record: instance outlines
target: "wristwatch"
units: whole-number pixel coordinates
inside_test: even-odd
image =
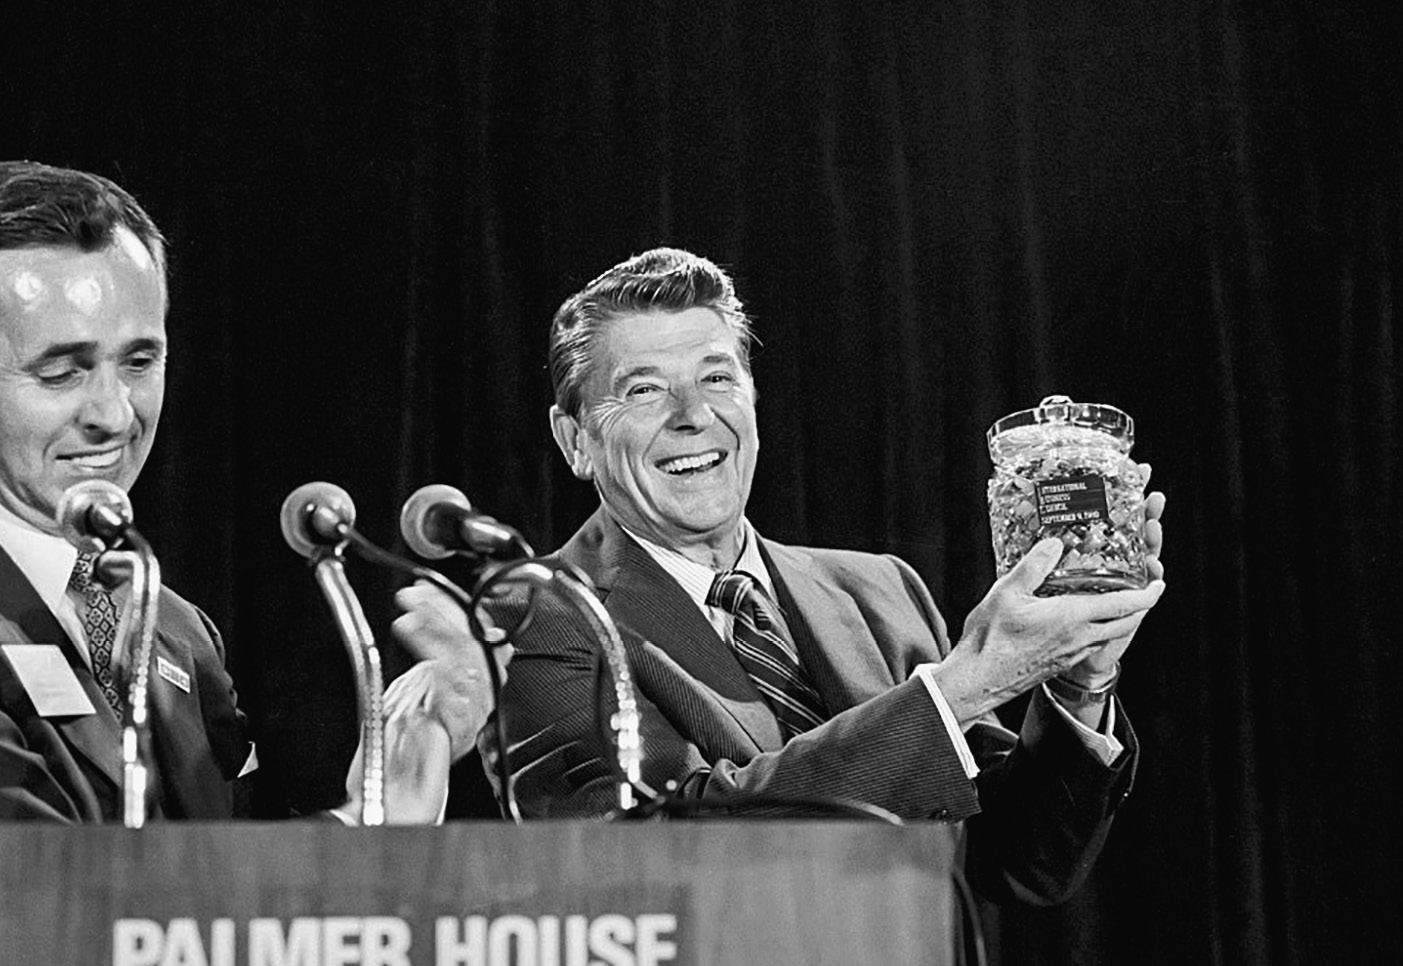
[[[1048,679],[1045,683],[1052,693],[1066,703],[1069,708],[1076,709],[1102,704],[1114,693],[1120,674],[1120,666],[1117,661],[1111,680],[1098,688],[1089,688],[1060,676]]]

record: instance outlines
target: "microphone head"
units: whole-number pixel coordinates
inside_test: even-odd
[[[472,505],[464,493],[456,488],[445,484],[431,484],[421,488],[412,494],[404,504],[400,519],[401,534],[406,544],[412,552],[426,559],[444,559],[453,555],[453,550],[444,545],[443,541],[434,535],[433,520],[436,508],[444,504],[459,507],[466,511],[472,511]]]
[[[356,511],[352,499],[344,489],[328,482],[310,482],[292,491],[284,501],[280,513],[280,523],[284,539],[293,550],[304,557],[311,557],[318,548],[334,546],[343,540],[341,528],[354,526]]]
[[[127,493],[118,486],[106,480],[95,479],[74,484],[63,493],[55,511],[55,519],[64,537],[81,551],[102,553],[116,545],[123,533],[133,522],[132,506]]]

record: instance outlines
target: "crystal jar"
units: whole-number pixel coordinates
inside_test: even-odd
[[[986,435],[995,470],[988,485],[989,511],[997,574],[1005,575],[1039,539],[1058,537],[1064,545],[1061,559],[1036,592],[1040,596],[1143,588],[1148,582],[1144,533],[1144,477],[1138,465],[1128,457],[1134,442],[1134,419],[1110,405],[1075,403],[1066,395],[1044,397],[1038,407],[1010,414],[994,423]]]

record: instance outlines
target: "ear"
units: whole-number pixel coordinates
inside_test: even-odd
[[[594,476],[592,461],[583,445],[585,430],[575,418],[567,414],[556,405],[552,405],[550,411],[551,428],[553,437],[575,476],[582,480],[592,480]]]

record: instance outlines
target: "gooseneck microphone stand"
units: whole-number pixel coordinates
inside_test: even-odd
[[[348,493],[330,483],[312,483],[296,489],[284,502],[281,518],[284,535],[291,548],[312,560],[317,581],[328,601],[352,657],[360,687],[366,763],[364,800],[369,818],[364,824],[383,824],[384,761],[383,687],[378,653],[358,603],[344,576],[344,552],[349,548],[368,561],[413,576],[442,590],[465,612],[473,634],[485,652],[487,671],[495,702],[503,682],[491,649],[501,642],[488,639],[475,615],[475,603],[466,591],[437,572],[378,547],[354,528],[355,510]],[[505,770],[506,752],[499,729],[499,750],[503,808],[507,818],[519,823],[522,819],[515,802]]]
[[[146,825],[150,772],[151,727],[149,705],[150,676],[161,583],[160,567],[152,548],[134,527],[132,507],[126,492],[112,482],[96,479],[75,484],[66,490],[56,506],[55,519],[65,538],[81,551],[100,554],[105,583],[130,582],[132,600],[131,619],[119,621],[114,646],[114,665],[119,675],[127,680],[126,705],[121,709],[123,778],[122,813],[125,828],[140,828]],[[129,547],[116,562],[106,553]]]
[[[500,695],[502,685],[501,674],[492,653],[494,647],[503,642],[492,640],[476,617],[477,600],[457,585],[435,570],[419,565],[381,548],[367,539],[352,527],[346,527],[345,540],[366,560],[409,575],[433,585],[449,596],[465,614],[476,643],[484,650],[485,661],[494,704]],[[510,775],[506,768],[506,747],[504,729],[499,726],[497,732],[499,779],[501,786],[502,807],[507,819],[519,824],[523,820],[511,790]]]
[[[329,606],[336,626],[351,659],[356,680],[363,739],[365,746],[362,782],[362,825],[375,826],[384,824],[384,772],[383,673],[379,651],[360,604],[345,575],[343,551],[345,542],[332,547],[319,549],[311,559],[314,578]]]
[[[412,494],[402,508],[400,523],[403,540],[417,555],[430,559],[442,559],[457,554],[481,563],[499,562],[484,569],[470,600],[453,593],[466,614],[471,632],[481,646],[490,651],[492,645],[476,613],[479,606],[499,584],[521,583],[529,587],[526,617],[505,636],[519,635],[530,621],[540,589],[554,592],[584,618],[599,646],[613,687],[616,711],[608,720],[615,749],[614,763],[619,809],[626,814],[636,808],[635,789],[651,799],[657,796],[641,782],[643,754],[639,711],[633,680],[621,634],[584,573],[555,559],[539,558],[518,532],[476,511],[462,490],[443,484],[429,484]],[[504,800],[515,815],[515,803],[511,795],[504,722],[499,718],[496,730],[499,778]],[[496,666],[489,653],[488,662],[496,695]]]
[[[355,508],[347,493],[329,483],[309,483],[293,491],[284,502],[281,515],[283,534],[292,549],[308,557],[316,583],[326,600],[340,636],[350,658],[356,682],[363,748],[361,823],[369,827],[385,824],[384,800],[385,750],[383,710],[384,685],[380,654],[365,615],[345,573],[344,552],[354,531]]]
[[[126,630],[122,653],[132,655],[127,692],[128,698],[123,717],[123,772],[124,776],[123,821],[126,828],[141,828],[145,825],[149,774],[145,761],[149,753],[151,738],[150,731],[149,688],[161,579],[159,564],[148,542],[129,525],[124,532],[125,541],[135,552],[135,564],[130,578],[133,602],[133,618]]]
[[[615,766],[618,810],[625,814],[632,812],[639,803],[635,797],[635,790],[651,800],[658,796],[642,782],[643,755],[640,716],[633,680],[621,634],[585,575],[558,561],[542,558],[533,558],[506,565],[484,577],[475,591],[469,613],[474,635],[483,641],[485,633],[473,615],[477,605],[497,584],[521,582],[532,588],[526,618],[510,633],[519,633],[529,619],[539,590],[553,591],[565,599],[587,623],[600,647],[613,688],[616,711],[609,719],[615,751]],[[497,733],[504,739],[500,725]]]
[[[619,773],[617,789],[619,810],[626,815],[638,804],[634,797],[634,790],[639,789],[650,798],[656,798],[656,793],[644,786],[642,780],[642,745],[638,705],[623,640],[616,625],[588,584],[569,570],[557,568],[551,573],[551,584],[558,586],[576,602],[578,611],[590,623],[601,646],[613,682],[617,713],[610,719],[615,733],[616,756]]]

